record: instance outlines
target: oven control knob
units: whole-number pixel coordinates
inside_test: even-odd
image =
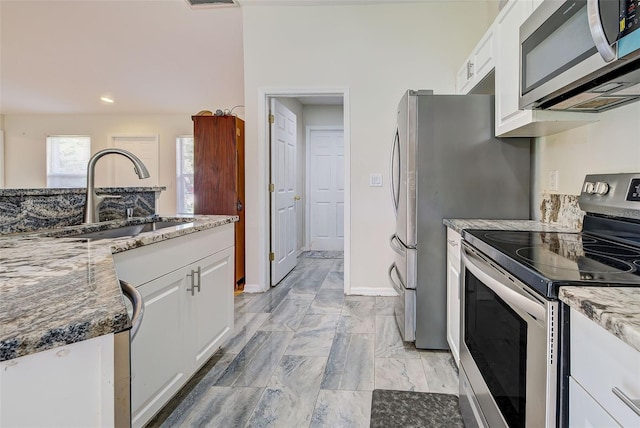
[[[588,194],[593,194],[595,191],[595,187],[594,183],[590,182],[585,182],[583,189],[584,192]]]
[[[609,189],[609,185],[605,182],[598,182],[595,184],[595,188],[594,190],[596,194],[600,195],[604,195],[608,193]]]

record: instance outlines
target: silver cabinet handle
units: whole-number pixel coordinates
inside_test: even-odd
[[[195,272],[193,270],[192,273],[197,273],[197,284],[193,286],[196,287],[199,293],[201,290],[201,268],[199,265],[197,269]]]
[[[451,246],[456,247],[458,246],[458,243],[454,240],[452,240],[448,239],[447,241]]]
[[[201,290],[201,268],[199,265],[196,271],[192,269],[190,274],[187,274],[188,277],[190,277],[191,283],[191,288],[187,288],[186,291],[190,291],[192,296],[194,296],[196,288],[199,293]],[[197,284],[195,279],[196,278],[197,275]]]
[[[627,396],[623,391],[616,387],[612,387],[612,393],[615,395],[623,402],[632,410],[638,415],[640,416],[640,399],[632,399]]]
[[[610,62],[616,58],[616,49],[608,42],[601,19],[599,0],[587,0],[587,9],[590,33],[598,51],[605,62]]]
[[[469,80],[472,76],[473,78],[474,73],[473,68],[474,70],[474,65],[472,61],[469,60],[467,63],[467,80]]]
[[[144,301],[140,292],[133,286],[126,281],[120,280],[120,284],[124,295],[130,300],[133,306],[133,313],[131,319],[132,328],[131,329],[131,342],[134,339],[141,325],[144,313],[145,306],[144,305]]]

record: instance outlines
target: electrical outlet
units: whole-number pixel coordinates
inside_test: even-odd
[[[369,186],[372,187],[382,187],[383,185],[382,174],[375,173],[371,173],[373,174],[370,174],[370,181]]]
[[[558,188],[559,174],[557,170],[550,170],[549,173],[549,190],[552,191],[558,191]]]

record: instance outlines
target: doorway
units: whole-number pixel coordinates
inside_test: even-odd
[[[259,116],[261,121],[264,116],[265,168],[266,182],[264,200],[263,223],[265,227],[261,229],[268,234],[259,242],[268,256],[260,260],[259,268],[266,287],[259,291],[266,291],[271,284],[272,262],[270,258],[277,259],[277,255],[272,255],[274,240],[272,226],[273,219],[271,186],[273,174],[277,167],[273,162],[270,139],[273,128],[269,120],[272,100],[287,100],[299,103],[306,112],[316,109],[315,118],[332,116],[328,113],[334,108],[340,108],[339,121],[330,123],[305,123],[305,114],[297,120],[302,142],[301,149],[302,154],[297,156],[296,168],[302,171],[303,182],[298,181],[298,185],[294,193],[300,200],[296,206],[297,216],[301,220],[296,227],[297,255],[302,251],[310,250],[310,225],[318,216],[313,217],[309,199],[310,193],[309,169],[308,160],[309,139],[307,135],[314,126],[318,129],[325,128],[329,131],[341,132],[341,153],[332,160],[339,159],[339,168],[335,168],[333,172],[334,182],[340,181],[339,200],[332,199],[333,206],[325,209],[335,213],[332,230],[337,231],[333,235],[338,238],[332,244],[334,249],[338,241],[342,246],[344,261],[345,292],[348,292],[350,258],[349,251],[350,245],[349,160],[349,105],[348,90],[295,90],[261,91],[261,99],[260,110],[265,112]],[[337,117],[334,109],[332,115]]]

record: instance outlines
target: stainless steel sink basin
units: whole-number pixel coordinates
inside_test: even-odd
[[[102,239],[110,239],[124,237],[132,237],[140,234],[138,233],[156,231],[165,228],[176,226],[191,224],[191,223],[176,221],[156,221],[154,222],[134,225],[124,226],[116,228],[92,232],[82,233],[70,235],[66,235],[66,237],[95,239],[93,240]]]

